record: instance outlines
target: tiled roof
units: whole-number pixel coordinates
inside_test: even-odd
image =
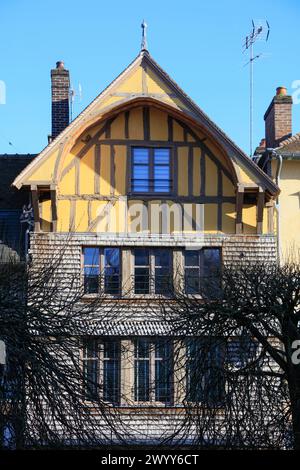
[[[20,222],[20,218],[23,205],[28,204],[29,200],[28,190],[18,190],[11,185],[17,175],[31,162],[35,155],[29,154],[0,154],[0,173],[1,177],[0,192],[0,257],[1,261],[10,259],[14,259],[16,254],[23,254],[24,244],[23,236],[25,227]]]
[[[110,336],[129,336],[142,335],[146,336],[169,335],[171,334],[173,329],[171,324],[161,321],[127,321],[117,322],[113,321],[103,322],[92,321],[90,322],[84,322],[84,324],[80,322],[79,329],[82,333],[83,328],[84,333],[89,335]]]
[[[299,132],[281,142],[279,148],[278,148],[281,152],[292,153],[296,153],[300,152],[300,132]]]
[[[37,155],[29,154],[0,154],[0,173],[1,177],[0,194],[0,210],[22,209],[23,204],[28,203],[28,193],[23,190],[20,191],[13,187],[12,183],[16,177],[33,159]]]

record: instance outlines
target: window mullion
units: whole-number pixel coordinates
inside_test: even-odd
[[[150,256],[149,263],[150,261],[149,265],[150,283],[150,287],[149,291],[154,294],[155,292],[155,274],[156,276],[155,267],[155,254],[154,250],[150,250],[149,258]]]
[[[155,192],[154,189],[155,184],[154,179],[154,150],[152,147],[150,150],[149,148],[150,154],[150,161],[149,159],[150,165],[150,176],[150,191],[151,193]]]
[[[99,288],[100,292],[104,292],[104,286],[105,268],[104,250],[99,248],[99,270],[100,274],[99,281]]]
[[[102,341],[98,343],[98,347],[97,349],[99,361],[98,359],[99,366],[98,364],[99,380],[99,384],[100,396],[101,400],[103,398],[104,380],[104,346],[103,341]]]
[[[149,382],[150,386],[150,400],[151,402],[155,401],[155,389],[156,385],[155,380],[155,344],[156,343],[152,342],[150,344],[150,356],[149,354],[150,365],[149,369],[150,373],[150,378]]]

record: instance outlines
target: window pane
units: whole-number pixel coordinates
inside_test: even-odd
[[[170,149],[154,149],[154,192],[170,192]]]
[[[143,148],[134,148],[133,151],[133,166],[132,185],[133,191],[140,192],[149,192],[149,176],[150,178],[149,169],[149,164],[150,158],[149,153],[149,149]]]
[[[138,248],[134,250],[135,260],[135,266],[148,266],[149,264],[149,251],[148,249]]]
[[[99,291],[99,274],[95,274],[96,269],[92,268],[85,268],[84,279],[84,292],[89,294],[94,293],[98,293]]]
[[[196,294],[200,292],[200,272],[199,268],[186,268],[185,271],[185,292],[189,294]]]
[[[171,291],[172,287],[172,273],[170,269],[171,263],[171,254],[170,250],[166,249],[159,249],[155,251],[155,293],[161,294],[162,293],[167,293]]]
[[[99,263],[100,258],[99,253],[99,248],[91,247],[83,247],[84,265],[84,293],[98,293],[99,289],[99,283],[100,267]]]
[[[120,250],[117,248],[104,248],[104,261],[105,265],[104,270],[104,277],[105,281],[104,283],[105,293],[116,294],[120,293]]]
[[[198,339],[190,339],[186,341],[187,355],[187,400],[195,402],[205,402],[212,405],[217,405],[224,401],[225,393],[225,382],[223,364],[222,344],[218,341],[214,342],[204,340],[206,339],[196,338]]]
[[[185,266],[192,266],[194,267],[199,266],[199,251],[197,250],[186,250],[185,253]]]
[[[160,294],[166,294],[171,292],[172,290],[172,273],[169,268],[156,268],[155,271],[155,293]]]
[[[149,292],[149,268],[135,268],[135,293],[138,294],[148,294]]]
[[[149,167],[147,166],[138,166],[134,165],[133,170],[133,190],[138,192],[149,191]]]
[[[135,356],[138,358],[149,358],[150,352],[150,343],[148,339],[137,339],[135,345],[135,352],[136,350]]]
[[[155,343],[155,401],[167,402],[171,402],[171,384],[172,374],[171,351],[171,347],[170,340],[160,340]]]
[[[150,342],[146,339],[140,339],[135,341],[135,352],[134,389],[135,401],[149,401],[150,397],[150,379],[149,375],[150,371]]]
[[[104,341],[103,347],[104,347],[103,375],[103,399],[110,402],[115,404],[119,402],[120,394],[120,345],[119,341]]]
[[[221,293],[221,250],[219,249],[206,248],[201,250],[201,292],[208,297],[218,297]]]
[[[97,398],[98,371],[98,354],[97,341],[93,339],[88,339],[84,342],[83,355],[83,364],[84,396],[85,400],[93,400]]]
[[[155,251],[155,266],[160,267],[169,267],[170,265],[171,258],[170,254],[171,254],[169,250],[165,249],[159,249]]]
[[[214,275],[220,272],[221,264],[221,256],[220,249],[207,248],[203,248],[201,251],[202,257],[202,272],[204,277]]]
[[[187,361],[187,400],[193,402],[201,402],[203,397],[202,380],[202,376],[201,365],[203,364],[202,360],[200,344],[200,339],[189,339],[186,341]]]
[[[84,265],[99,265],[99,248],[91,247],[86,247],[83,249],[84,259]]]
[[[134,164],[148,164],[149,162],[149,149],[145,148],[134,148],[133,151],[133,160]]]
[[[160,164],[165,164],[169,165],[170,155],[170,151],[169,149],[157,148],[159,149],[154,149],[154,161],[155,165]]]

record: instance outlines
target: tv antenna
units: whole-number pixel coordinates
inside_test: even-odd
[[[80,103],[82,100],[82,87],[80,83],[78,85],[78,91],[76,91],[72,84],[69,90],[69,94],[70,112],[70,122],[72,122],[73,118],[74,103],[77,96]]]
[[[250,33],[246,36],[245,41],[243,45],[243,53],[249,50],[249,62],[245,65],[249,65],[249,69],[250,73],[249,75],[250,87],[250,121],[249,125],[250,129],[250,157],[254,156],[253,155],[253,92],[253,69],[254,61],[259,58],[263,56],[262,54],[254,54],[254,44],[258,41],[262,41],[267,42],[269,37],[270,29],[269,24],[267,20],[252,20],[252,29]]]

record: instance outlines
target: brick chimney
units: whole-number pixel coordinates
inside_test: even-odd
[[[59,60],[56,64],[56,68],[51,70],[51,81],[52,103],[52,133],[49,139],[51,141],[67,127],[69,123],[69,98],[70,82],[69,71],[64,68],[64,62]]]
[[[265,126],[266,148],[277,148],[281,142],[292,135],[292,97],[287,94],[287,89],[284,87],[278,87],[276,90],[276,94],[272,100],[264,116]]]

